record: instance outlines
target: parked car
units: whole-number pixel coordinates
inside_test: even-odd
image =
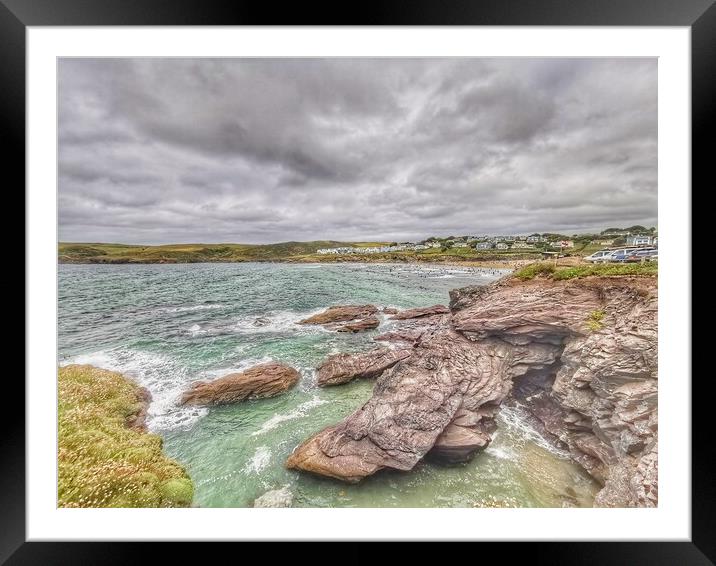
[[[607,261],[612,252],[609,250],[601,250],[583,258],[586,261],[596,263],[603,263]]]
[[[611,262],[618,262],[620,263],[625,261],[627,256],[633,253],[634,249],[620,249],[618,250],[614,250],[607,256],[606,261]]]
[[[643,249],[641,250],[637,250],[628,255],[624,260],[625,262],[630,263],[638,263],[644,261],[658,261],[658,250],[654,249]]]

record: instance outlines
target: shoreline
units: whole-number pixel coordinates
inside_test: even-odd
[[[358,260],[320,261],[265,260],[233,261],[198,261],[194,262],[164,261],[59,261],[57,265],[168,265],[207,264],[279,264],[302,265],[332,265],[355,264],[439,267],[469,267],[493,269],[516,269],[541,260],[537,259],[489,260],[428,261],[424,260],[410,261],[394,260],[380,260],[368,261],[362,258]]]

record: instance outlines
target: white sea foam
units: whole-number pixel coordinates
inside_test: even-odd
[[[518,457],[517,453],[513,450],[503,446],[497,447],[491,444],[485,449],[485,453],[497,458],[505,460],[513,461]]]
[[[202,328],[200,324],[194,324],[186,330],[193,337],[208,333],[207,332],[207,330]]]
[[[320,399],[318,395],[314,395],[311,399],[299,405],[293,410],[288,413],[275,415],[269,419],[256,431],[251,434],[255,436],[266,433],[278,427],[282,423],[286,421],[293,420],[306,416],[311,409],[327,403],[327,400]]]
[[[221,309],[226,305],[213,303],[211,304],[189,305],[185,306],[169,307],[160,308],[160,312],[171,313],[191,312],[196,311],[206,310]]]
[[[543,437],[530,423],[523,407],[517,406],[502,406],[498,417],[504,427],[505,424],[507,431],[512,430],[518,438],[525,439],[530,441],[544,449],[560,457],[565,458],[569,458],[569,453],[566,451],[557,447],[551,442]]]
[[[274,359],[268,356],[265,356],[261,358],[247,358],[229,366],[225,366],[218,368],[207,369],[198,373],[192,381],[209,380],[218,378],[233,373],[240,373],[254,366],[274,361]]]
[[[327,332],[323,327],[314,325],[304,325],[298,324],[298,322],[313,315],[323,311],[325,309],[320,309],[309,312],[279,311],[270,312],[264,315],[247,315],[239,317],[230,329],[235,332],[245,334],[268,333],[308,333]]]
[[[247,462],[242,471],[246,473],[251,473],[258,474],[267,467],[270,462],[272,454],[271,450],[266,446],[260,446],[255,451],[251,459]]]
[[[122,348],[113,350],[103,351],[80,355],[62,361],[60,365],[77,364],[88,364],[108,370],[120,372],[148,389],[153,397],[149,407],[147,425],[151,431],[191,428],[197,420],[208,412],[207,408],[178,406],[177,399],[190,383],[190,377],[185,369],[168,356],[161,354]]]

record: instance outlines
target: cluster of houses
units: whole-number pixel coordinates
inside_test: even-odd
[[[369,254],[408,251],[417,251],[441,247],[447,243],[454,248],[466,248],[473,247],[479,250],[496,249],[502,250],[511,249],[534,249],[536,243],[547,241],[543,236],[535,234],[530,236],[469,236],[465,239],[441,241],[430,239],[420,243],[405,242],[398,244],[385,246],[324,248],[317,250],[318,254],[324,255],[331,254],[339,255],[354,254]],[[573,242],[567,242],[563,247],[573,247]]]
[[[326,248],[318,249],[317,253],[322,255],[331,254],[341,255],[350,254],[370,254],[405,251],[418,251],[433,248],[439,248],[446,244],[454,248],[464,248],[473,247],[478,250],[526,250],[538,248],[537,244],[541,244],[540,249],[546,245],[554,249],[564,250],[574,248],[574,241],[566,239],[556,240],[549,239],[539,234],[534,234],[527,236],[500,236],[478,235],[452,240],[444,240],[440,241],[432,238],[420,243],[407,242],[391,245],[364,247],[348,247]],[[657,245],[657,238],[646,235],[630,235],[626,236],[626,246]],[[607,237],[592,240],[593,244],[609,246],[613,244],[614,240]]]
[[[392,252],[407,251],[414,251],[425,250],[432,247],[440,247],[440,243],[436,242],[427,242],[424,244],[418,244],[408,242],[399,244],[386,246],[358,247],[349,247],[327,248],[318,249],[317,253],[322,255],[331,254],[341,255],[358,253],[363,254],[368,254]]]

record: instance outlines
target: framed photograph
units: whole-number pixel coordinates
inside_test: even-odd
[[[716,10],[710,1],[605,3],[596,13],[591,3],[457,2],[366,7],[356,21],[343,21],[315,8],[272,15],[206,3],[132,4],[0,0],[4,59],[0,102],[10,142],[8,162],[26,188],[26,368],[24,390],[26,418],[4,437],[1,556],[8,564],[127,561],[141,541],[552,541],[543,563],[711,564],[715,557],[712,473],[697,445],[707,444],[703,385],[691,380],[691,178],[707,171],[705,135],[710,131]]]

